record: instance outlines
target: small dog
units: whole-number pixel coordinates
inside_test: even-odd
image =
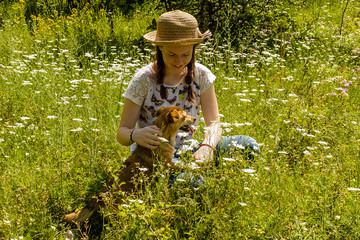
[[[147,148],[137,145],[137,147],[127,160],[124,163],[124,167],[119,171],[118,182],[121,183],[117,190],[129,193],[135,190],[134,178],[142,172],[146,176],[150,177],[154,170],[154,163],[159,163],[164,164],[165,167],[174,166],[172,160],[175,150],[174,148],[176,135],[179,129],[183,131],[192,131],[190,125],[194,123],[194,118],[186,114],[184,110],[178,107],[170,106],[172,107],[162,107],[156,111],[156,115],[157,117],[154,123],[160,130],[164,139],[156,150],[151,150]],[[100,208],[106,206],[100,194],[97,198],[95,198],[85,207],[79,211],[63,216],[63,220],[67,222],[82,222],[89,218],[94,212]],[[106,192],[115,180],[113,178],[101,192]],[[118,198],[115,203],[117,204],[122,202],[122,198]]]

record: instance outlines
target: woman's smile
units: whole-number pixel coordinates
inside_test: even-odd
[[[185,46],[164,46],[160,47],[165,65],[165,70],[170,74],[177,74],[177,75],[181,74],[184,69],[191,60],[192,59],[193,49],[194,45],[189,45]]]

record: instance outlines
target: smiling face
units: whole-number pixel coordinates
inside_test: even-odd
[[[160,46],[160,50],[162,53],[163,60],[165,64],[165,70],[166,74],[181,74],[186,66],[189,64],[193,56],[193,51],[194,45],[190,45],[186,46]]]

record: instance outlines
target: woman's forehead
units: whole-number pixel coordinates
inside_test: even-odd
[[[193,45],[187,45],[185,46],[164,46],[160,47],[161,50],[165,50],[164,51],[173,53],[178,54],[182,54],[190,52],[192,52],[193,48]]]

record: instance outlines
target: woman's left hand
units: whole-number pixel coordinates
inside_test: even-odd
[[[203,166],[207,166],[212,163],[213,158],[214,154],[214,150],[207,146],[201,146],[193,155],[194,160],[195,158],[195,163],[200,166],[203,167]]]

